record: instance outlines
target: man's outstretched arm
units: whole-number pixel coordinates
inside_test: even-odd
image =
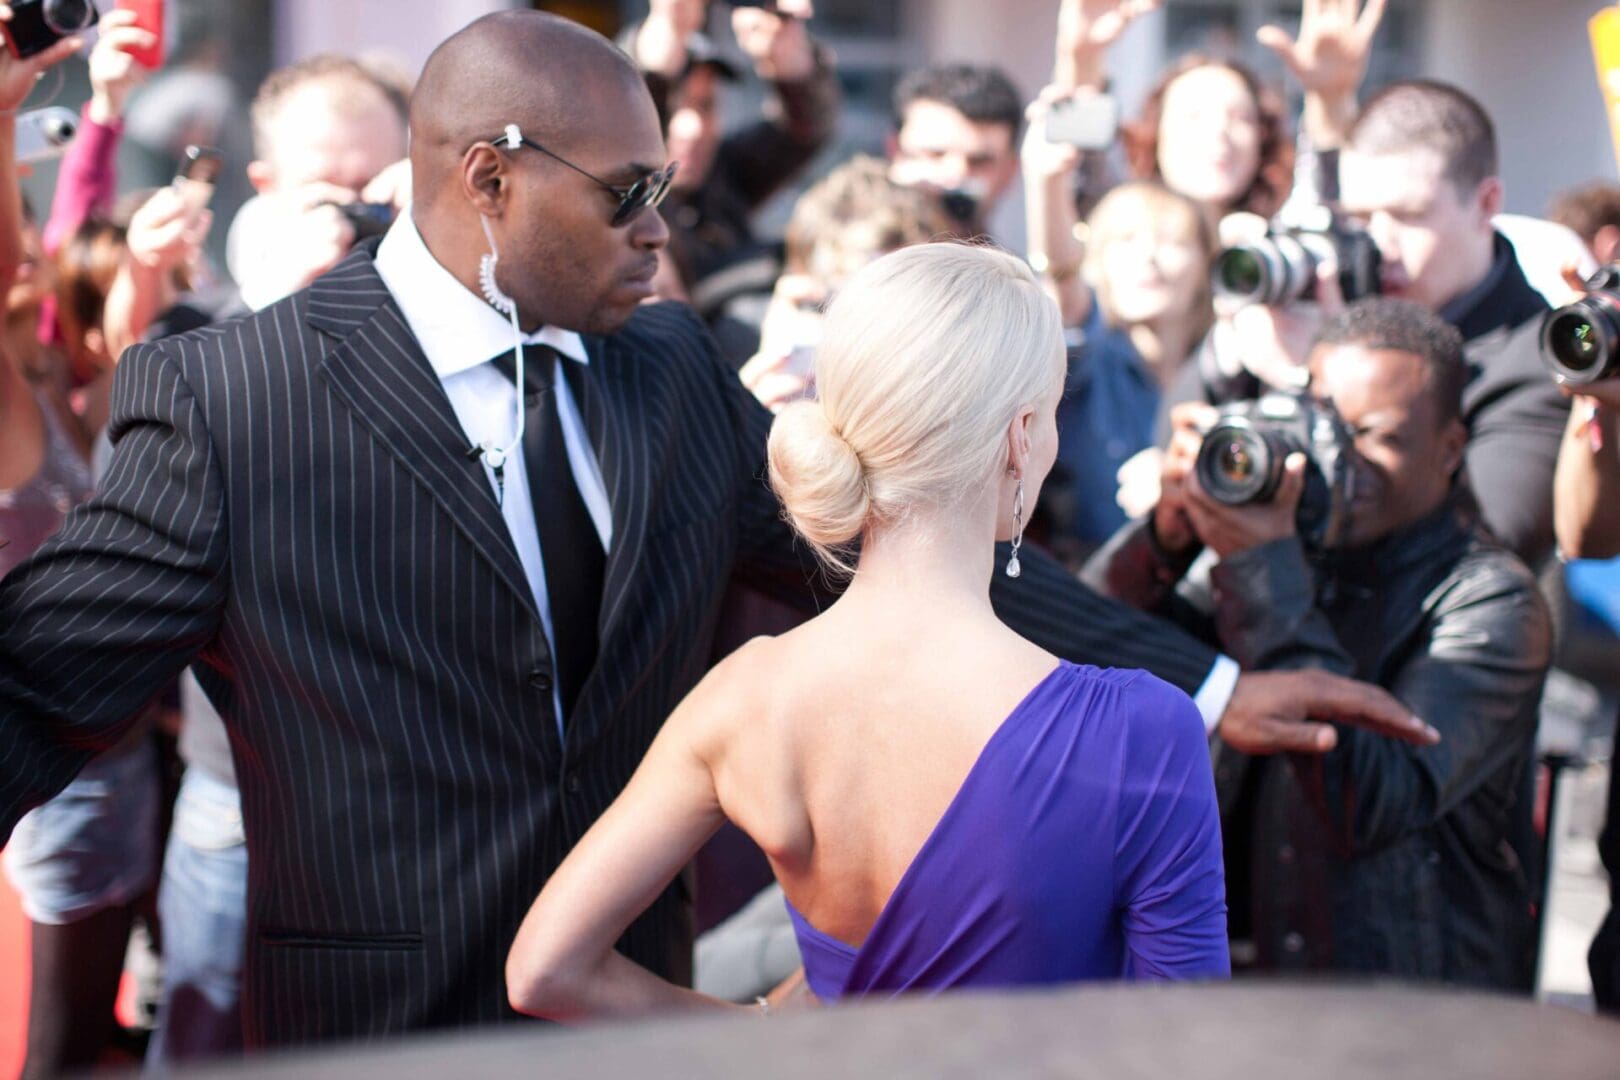
[[[115,381],[109,432],[116,446],[99,494],[69,517],[61,532],[0,583],[0,845],[23,813],[63,788],[90,758],[116,741],[137,713],[179,673],[215,634],[224,602],[226,549],[222,486],[200,409],[176,364],[156,347],[138,346],[126,353]]]

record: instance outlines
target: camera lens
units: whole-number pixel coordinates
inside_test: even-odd
[[[93,10],[91,0],[43,0],[42,16],[47,26],[59,35],[66,36],[88,28],[92,24]]]
[[[1217,425],[1205,436],[1196,465],[1198,478],[1205,491],[1218,502],[1234,506],[1265,501],[1274,489],[1280,474],[1281,458],[1265,435],[1241,418],[1232,418]]]
[[[1268,278],[1266,265],[1260,254],[1252,248],[1240,247],[1225,250],[1217,257],[1214,282],[1216,291],[1219,295],[1255,302],[1261,299],[1267,291]]]
[[[1600,291],[1550,315],[1543,329],[1543,357],[1548,366],[1565,382],[1576,384],[1590,383],[1620,373],[1620,357],[1615,346],[1620,339],[1620,324],[1615,307],[1616,300]]]

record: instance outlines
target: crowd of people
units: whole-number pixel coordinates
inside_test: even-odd
[[[241,1051],[539,1016],[559,1020],[688,1008],[773,1010],[865,995],[1075,981],[1330,972],[1528,994],[1536,968],[1542,848],[1535,830],[1537,713],[1557,642],[1543,583],[1556,560],[1620,555],[1620,378],[1556,380],[1542,358],[1543,321],[1620,252],[1620,187],[1572,187],[1540,221],[1507,215],[1492,118],[1464,88],[1424,79],[1363,87],[1385,0],[1306,0],[1300,32],[1261,31],[1305,102],[1297,132],[1277,87],[1227,56],[1178,57],[1125,120],[1109,95],[1109,52],[1151,0],[1060,0],[1047,84],[1026,101],[1009,72],[962,62],[921,67],[898,80],[888,145],[810,177],[841,119],[838,67],[806,0],[721,8],[704,0],[658,0],[614,43],[557,16],[511,11],[480,19],[439,45],[412,86],[371,60],[324,54],[271,73],[253,101],[252,201],[219,224],[193,181],[127,192],[116,175],[123,115],[153,38],[124,10],[30,58],[0,60],[0,835],[33,942],[26,1076],[49,1076],[131,1051],[112,1008],[132,939],[153,958],[145,1061],[158,1068]],[[13,151],[18,110],[40,74],[86,48],[92,91],[43,222],[22,201]],[[1611,914],[1590,957],[1598,1005],[1620,1010],[1620,914]],[[749,78],[768,91],[758,118],[723,117],[721,84]],[[781,243],[756,227],[767,199],[804,182]],[[1026,235],[987,236],[993,210],[1022,183]],[[1620,881],[1620,791],[1601,847]],[[205,255],[217,226],[229,226],[228,269]]]

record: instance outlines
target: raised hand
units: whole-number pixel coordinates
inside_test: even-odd
[[[1058,21],[1057,54],[1053,83],[1067,89],[1083,86],[1100,86],[1103,81],[1102,61],[1107,50],[1135,19],[1159,7],[1163,0],[1062,0]]]
[[[634,59],[642,69],[673,79],[679,77],[685,68],[687,59],[686,42],[691,35],[704,29],[707,22],[709,0],[651,0],[648,17],[637,34],[633,49]]]
[[[99,123],[106,124],[121,118],[128,95],[146,78],[148,70],[134,60],[133,51],[153,47],[157,42],[153,34],[135,25],[136,12],[126,9],[115,9],[102,18],[99,25],[100,35],[90,54],[88,62],[89,77],[92,87],[91,118]]]
[[[1275,25],[1264,26],[1256,34],[1259,43],[1274,51],[1307,93],[1307,126],[1324,130],[1311,132],[1313,139],[1333,146],[1354,117],[1356,95],[1366,75],[1372,45],[1386,8],[1387,0],[1304,0],[1300,32],[1297,40]]]
[[[740,48],[749,58],[757,74],[763,79],[780,82],[793,82],[809,78],[815,70],[814,47],[805,24],[814,15],[811,0],[779,0],[773,8],[738,7],[732,13],[733,32]]]

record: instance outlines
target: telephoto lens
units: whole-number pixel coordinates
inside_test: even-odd
[[[1548,314],[1542,328],[1542,358],[1559,382],[1574,385],[1583,385],[1620,375],[1620,265],[1612,265],[1601,270],[1587,282],[1588,296]]]
[[[1249,304],[1281,306],[1316,297],[1318,267],[1324,263],[1337,266],[1340,289],[1347,303],[1378,293],[1381,262],[1376,246],[1365,232],[1337,220],[1327,229],[1298,229],[1276,228],[1255,243],[1225,248],[1216,255],[1211,282],[1216,296]]]

